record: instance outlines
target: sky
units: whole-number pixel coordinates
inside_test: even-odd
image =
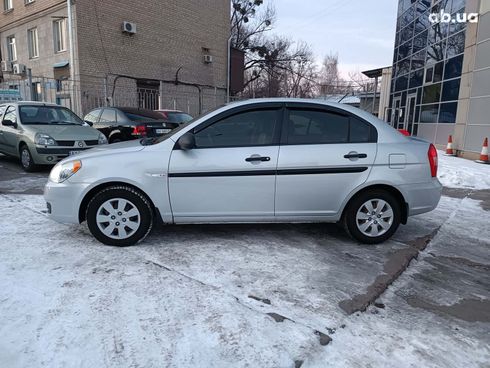
[[[279,35],[283,35],[295,41],[305,41],[310,45],[319,62],[326,55],[331,53],[338,54],[340,72],[343,77],[349,77],[347,73],[372,69],[387,66],[392,64],[397,8],[398,1],[394,0],[270,0],[276,9],[277,20],[273,32]]]

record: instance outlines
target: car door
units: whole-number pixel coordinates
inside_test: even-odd
[[[193,130],[196,144],[196,148],[186,151],[179,149],[177,144],[172,152],[169,167],[169,193],[172,210],[175,222],[204,222],[223,221],[236,222],[264,220],[274,221],[275,176],[279,147],[279,138],[282,116],[282,104],[261,104],[260,107],[251,106],[234,109],[201,124]]]
[[[352,190],[366,181],[375,159],[377,148],[377,130],[370,124],[362,119],[338,109],[325,107],[310,107],[299,105],[291,105],[286,111],[278,163],[276,186],[276,217],[301,217],[312,220],[320,216],[330,217],[336,215],[340,210],[342,203]]]
[[[2,119],[1,133],[0,144],[0,150],[6,153],[13,155],[18,155],[17,142],[17,137],[19,133],[19,126],[15,127],[11,126],[6,126],[2,123],[6,120],[8,120],[14,123],[18,123],[17,110],[15,106],[12,105],[8,106]]]

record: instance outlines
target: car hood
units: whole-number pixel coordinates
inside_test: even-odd
[[[146,147],[140,144],[139,140],[132,140],[118,143],[101,145],[82,152],[76,155],[70,156],[64,160],[70,160],[74,158],[83,160],[89,158],[110,155],[119,155],[122,153],[136,152],[142,150]]]
[[[101,133],[97,130],[88,126],[68,125],[36,125],[32,124],[30,125],[23,125],[24,129],[34,134],[39,133],[46,134],[57,140],[97,140]]]

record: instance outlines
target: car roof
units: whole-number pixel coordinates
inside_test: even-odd
[[[180,110],[170,109],[159,109],[157,110],[153,110],[158,112],[173,113],[181,113],[188,114]]]
[[[359,117],[374,125],[378,132],[378,137],[380,137],[383,142],[406,142],[406,137],[399,133],[392,126],[368,112],[358,108],[345,104],[329,102],[319,99],[284,98],[283,98],[280,97],[276,98],[261,98],[238,101],[229,103],[209,112],[209,114],[205,114],[194,121],[192,126],[196,126],[201,123],[203,117],[210,118],[233,108],[250,105],[257,105],[271,103],[282,103],[286,104],[291,103],[296,103],[313,106],[323,106],[330,107],[350,113]]]
[[[124,113],[128,113],[132,114],[141,115],[157,119],[161,119],[162,117],[160,113],[153,111],[155,110],[137,108],[133,107],[107,107],[117,109],[123,112]]]
[[[28,106],[42,106],[59,107],[63,107],[59,105],[58,104],[45,102],[33,101],[17,101],[13,102],[5,102],[0,105],[9,105]]]
[[[237,101],[232,102],[224,106],[225,108],[234,107],[244,106],[248,105],[265,103],[296,103],[316,105],[321,105],[329,107],[332,107],[349,112],[371,122],[376,121],[378,126],[379,123],[386,125],[386,122],[382,121],[372,114],[366,111],[356,107],[346,104],[339,103],[335,102],[331,102],[320,99],[308,98],[290,98],[278,97],[276,98],[260,98]]]

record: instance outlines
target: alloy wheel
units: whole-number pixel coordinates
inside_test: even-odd
[[[21,153],[21,162],[23,166],[24,167],[26,168],[30,166],[31,162],[31,159],[29,151],[28,152],[27,148],[24,148]]]
[[[381,199],[371,199],[362,204],[362,205],[357,212],[356,217],[356,223],[358,228],[361,233],[369,237],[377,237],[386,233],[392,226],[394,217],[394,213],[392,208],[389,203]]]
[[[141,215],[137,207],[129,200],[121,198],[114,198],[104,202],[97,211],[96,220],[97,225],[101,232],[106,236],[113,239],[126,239],[130,237],[139,229],[141,222]]]

